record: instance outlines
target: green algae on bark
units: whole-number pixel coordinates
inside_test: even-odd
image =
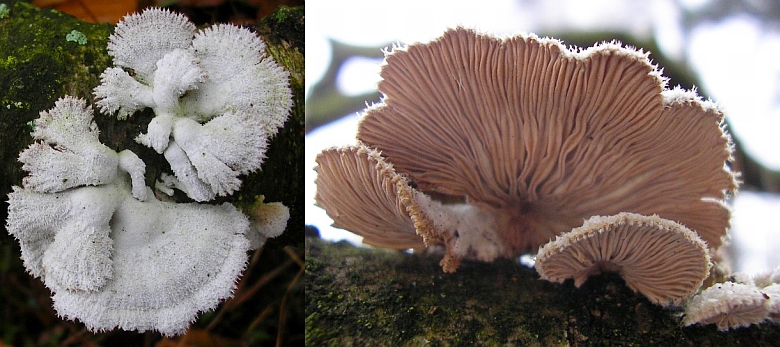
[[[438,264],[440,256],[408,253],[386,250],[357,248],[345,243],[332,244],[312,237],[306,239],[306,345],[340,346],[344,345],[449,346],[485,345],[490,346],[598,346],[605,345],[646,346],[655,345],[678,346],[770,346],[780,339],[780,325],[766,324],[721,333],[713,326],[680,327],[680,311],[668,310],[652,304],[641,294],[633,293],[616,273],[590,277],[580,288],[575,288],[571,279],[560,285],[541,280],[534,270],[506,260],[493,263],[463,262],[455,274],[444,274]]]

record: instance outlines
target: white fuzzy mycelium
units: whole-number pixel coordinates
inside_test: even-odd
[[[148,9],[141,13],[127,16],[117,25],[115,33],[111,35],[108,50],[116,65],[105,70],[101,76],[102,84],[94,90],[101,112],[116,113],[121,120],[141,109],[150,108],[156,113],[145,134],[140,134],[136,140],[160,153],[164,153],[178,182],[171,185],[184,191],[195,201],[207,201],[219,196],[229,195],[238,190],[241,183],[237,176],[258,170],[263,161],[268,140],[276,134],[288,117],[292,104],[287,72],[265,53],[265,44],[258,36],[246,29],[228,24],[218,24],[196,32],[194,25],[182,15],[159,9]]]

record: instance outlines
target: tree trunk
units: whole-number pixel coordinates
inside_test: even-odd
[[[780,339],[780,325],[770,323],[724,332],[717,331],[714,325],[682,327],[680,323],[680,310],[665,309],[649,302],[644,296],[632,292],[616,274],[608,274],[592,277],[579,288],[575,288],[571,280],[558,284],[540,280],[535,270],[508,260],[487,263],[463,261],[455,274],[443,273],[438,263],[442,256],[353,247],[345,242],[334,244],[311,237],[306,238],[306,343],[313,346],[370,346],[381,345],[404,346],[600,346],[604,345],[665,346],[775,346]]]

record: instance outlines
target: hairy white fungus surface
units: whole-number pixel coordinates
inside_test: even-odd
[[[258,170],[263,162],[268,141],[286,121],[293,103],[287,72],[265,53],[265,44],[258,36],[246,29],[228,24],[217,24],[200,31],[182,15],[159,9],[148,9],[139,14],[126,15],[111,36],[108,50],[116,66],[106,69],[101,76],[102,84],[94,89],[101,112],[116,113],[120,119],[145,108],[151,108],[156,115],[148,126],[147,133],[137,136],[137,141],[166,156],[176,177],[182,183],[170,185],[182,190],[195,201],[207,201],[219,196],[229,195],[238,190],[241,182],[236,176]]]
[[[716,284],[704,290],[689,301],[686,306],[683,324],[687,326],[695,324],[716,324],[719,330],[724,331],[735,328],[744,327],[763,322],[768,318],[770,298],[753,285],[731,282]]]
[[[42,112],[35,123],[34,138],[38,141],[22,152],[20,158],[30,175],[23,180],[23,187],[15,186],[9,196],[9,207],[6,228],[19,242],[24,265],[33,276],[40,277],[53,294],[54,307],[60,316],[81,321],[92,331],[110,330],[117,327],[127,330],[156,330],[166,335],[182,334],[200,312],[214,309],[220,301],[231,297],[239,277],[246,264],[250,241],[245,234],[250,230],[250,220],[230,204],[215,205],[163,202],[158,200],[144,182],[145,163],[128,150],[117,153],[99,142],[97,128],[92,119],[92,111],[81,98],[66,97],[57,101],[53,110]],[[263,204],[253,220],[253,231],[265,239],[279,235],[286,225],[290,210],[279,203]],[[226,158],[228,162],[242,158]]]
[[[77,186],[102,184],[110,182],[116,178],[119,159],[117,153],[100,143],[98,139],[99,130],[92,120],[92,109],[86,106],[84,101],[76,98],[67,97],[57,101],[53,110],[40,112],[40,117],[35,120],[35,126],[32,134],[36,142],[20,153],[19,161],[23,163],[22,169],[30,173],[23,181],[25,188],[38,192],[47,193],[57,192]]]
[[[151,193],[149,200],[142,202],[130,197],[125,182],[118,180],[114,184],[101,189],[111,189],[127,193],[112,215],[110,226],[114,247],[111,257],[113,261],[113,277],[97,290],[85,291],[53,288],[54,308],[61,317],[81,320],[92,331],[110,330],[116,327],[126,330],[156,330],[168,336],[183,334],[199,312],[213,309],[223,300],[231,297],[238,279],[246,264],[250,241],[244,236],[250,225],[245,216],[228,203],[220,205],[184,204],[157,201]]]

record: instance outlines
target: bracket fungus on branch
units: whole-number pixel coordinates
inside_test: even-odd
[[[268,140],[275,135],[290,114],[292,99],[287,72],[265,53],[265,44],[258,36],[246,29],[228,24],[217,24],[196,33],[194,25],[182,15],[151,7],[140,14],[130,14],[118,23],[115,32],[110,36],[108,50],[116,66],[107,68],[101,76],[102,84],[94,89],[101,112],[116,113],[120,120],[148,106],[156,115],[148,126],[148,133],[137,136],[137,141],[165,155],[178,182],[168,182],[198,202],[232,194],[239,189],[241,182],[237,176],[258,170],[264,159]]]
[[[393,169],[392,165],[386,162],[379,152],[359,144],[342,148],[333,148],[323,151],[317,158],[317,183],[319,188],[315,197],[317,205],[325,209],[334,222],[334,226],[358,232],[364,237],[363,243],[375,246],[399,249],[423,249],[428,245],[441,245],[446,247],[446,252],[441,264],[445,272],[454,272],[463,258],[493,261],[504,249],[493,227],[491,217],[466,204],[444,204],[409,186],[408,180]],[[472,230],[470,234],[459,235],[458,230]]]
[[[334,222],[334,226],[345,229],[361,231],[364,243],[375,246],[399,249],[424,249],[423,239],[417,235],[415,224],[406,207],[414,203],[412,190],[404,176],[398,175],[390,164],[386,163],[378,152],[363,146],[352,146],[344,148],[331,148],[320,153],[316,159],[317,183],[319,188],[315,196],[316,204],[325,209]],[[418,224],[426,221],[418,219]]]
[[[706,244],[692,231],[677,223],[654,216],[646,216],[630,213],[621,213],[614,216],[595,216],[586,221],[583,226],[566,233],[541,247],[536,258],[535,267],[542,279],[562,283],[565,279],[573,278],[575,286],[579,287],[591,275],[606,271],[619,273],[630,288],[643,294],[653,303],[665,306],[679,305],[697,291],[709,274],[710,258]]]
[[[731,139],[722,127],[723,113],[711,102],[702,100],[695,92],[679,88],[667,89],[666,80],[644,52],[615,43],[603,43],[587,49],[569,49],[557,40],[528,35],[498,38],[456,27],[432,42],[392,48],[386,55],[378,87],[384,96],[380,103],[367,108],[359,124],[357,140],[376,151],[424,197],[429,197],[434,211],[473,222],[435,223],[435,232],[417,230],[428,246],[444,243],[448,253],[442,265],[448,273],[457,267],[457,258],[473,258],[487,261],[533,252],[552,239],[579,226],[591,216],[605,216],[628,212],[675,221],[698,234],[712,251],[720,247],[729,225],[730,211],[723,201],[738,188],[735,176],[727,164],[731,157]],[[345,189],[344,181],[332,182],[340,187],[327,187],[325,181],[318,181],[318,190]],[[329,212],[351,202],[342,199],[324,207]],[[384,231],[349,229],[362,235]],[[319,172],[325,171],[321,162]]]

